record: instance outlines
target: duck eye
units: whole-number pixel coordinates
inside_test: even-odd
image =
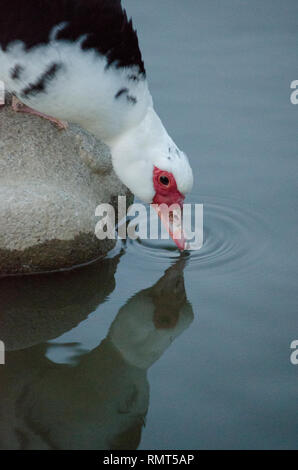
[[[160,176],[160,180],[159,178],[161,184],[165,186],[168,186],[169,184],[169,178],[165,176]]]

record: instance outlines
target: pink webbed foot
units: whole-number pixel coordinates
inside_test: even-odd
[[[62,121],[58,119],[35,110],[23,104],[19,99],[14,96],[13,95],[12,102],[12,109],[16,112],[20,112],[38,116],[51,122],[60,130],[65,130],[69,127],[68,126],[67,122]]]

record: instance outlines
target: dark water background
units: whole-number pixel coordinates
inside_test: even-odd
[[[298,448],[298,367],[290,363],[290,343],[298,338],[297,295],[297,183],[298,107],[290,103],[290,83],[298,78],[297,56],[298,36],[298,3],[294,0],[203,0],[124,1],[137,27],[156,107],[173,138],[188,154],[195,172],[195,186],[187,202],[204,203],[205,244],[201,250],[185,258],[156,244],[132,242],[116,248],[104,262],[75,272],[37,278],[2,280],[2,311],[1,328],[8,347],[15,350],[7,354],[8,365],[1,370],[0,415],[1,444],[3,448],[68,448],[231,449]]]

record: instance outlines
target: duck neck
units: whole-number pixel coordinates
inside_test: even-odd
[[[142,194],[141,199],[147,202],[151,202],[154,193],[153,184],[153,180],[145,185],[145,179],[144,175],[153,174],[153,168],[161,154],[165,153],[170,139],[160,119],[153,108],[149,107],[147,112],[143,120],[136,126],[131,128],[107,143],[111,150],[113,166],[116,173],[123,183],[136,195]],[[138,178],[140,186],[143,181],[143,187],[139,189],[137,186],[138,182]]]

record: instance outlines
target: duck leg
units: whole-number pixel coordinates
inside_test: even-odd
[[[51,122],[60,130],[65,130],[69,127],[68,126],[67,122],[62,121],[58,119],[35,110],[22,103],[19,99],[14,96],[12,98],[12,109],[16,112],[20,112],[38,116],[45,119],[50,121]]]

